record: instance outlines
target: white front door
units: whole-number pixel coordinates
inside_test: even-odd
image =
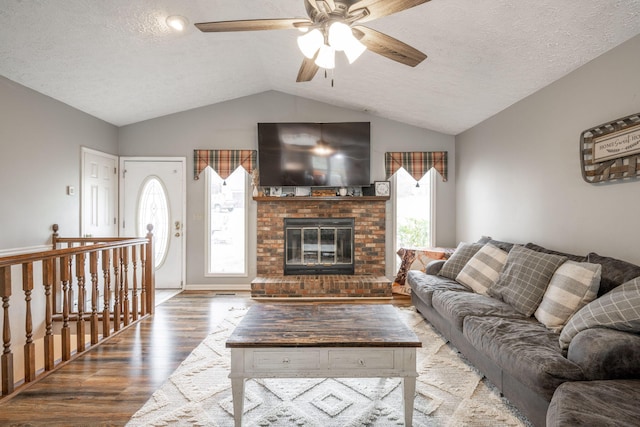
[[[186,200],[185,195],[185,158],[150,159],[132,158],[121,158],[121,221],[120,236],[128,237],[133,236],[146,236],[148,223],[153,225],[155,262],[155,273],[156,289],[181,289],[184,283],[185,245],[185,235],[184,224]]]
[[[117,217],[118,210],[117,203],[118,182],[117,173],[118,157],[108,154],[82,147],[81,151],[82,155],[81,208],[81,223],[80,228],[81,236],[108,237],[118,236]]]

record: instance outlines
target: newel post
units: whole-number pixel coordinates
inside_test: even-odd
[[[2,297],[2,304],[4,313],[3,320],[3,352],[0,359],[2,378],[2,395],[8,395],[14,392],[13,359],[13,355],[11,351],[11,333],[9,317],[9,302],[11,294],[11,266],[0,267],[0,297]]]
[[[57,249],[57,240],[59,236],[58,232],[59,228],[59,225],[57,224],[53,224],[52,228],[53,232],[52,237],[52,249],[55,250]]]
[[[154,272],[155,268],[153,244],[153,225],[148,223],[147,228],[148,232],[146,236],[147,240],[146,248],[145,279],[144,285],[146,288],[146,303],[147,313],[153,314],[155,310],[155,276]]]

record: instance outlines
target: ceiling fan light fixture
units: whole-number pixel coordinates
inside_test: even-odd
[[[333,47],[323,44],[320,48],[320,50],[316,59],[315,64],[322,68],[327,69],[331,69],[335,68],[335,51]]]
[[[184,17],[179,15],[173,15],[166,18],[166,23],[168,26],[176,31],[183,32],[186,27],[188,23],[188,19]]]
[[[337,51],[343,51],[355,38],[350,27],[342,22],[336,21],[331,24],[328,29],[328,37],[329,45]]]
[[[356,60],[367,50],[366,46],[354,37],[352,41],[345,47],[344,52],[348,60],[349,64],[352,64]]]
[[[310,59],[314,57],[316,53],[323,45],[324,41],[324,37],[322,33],[317,29],[313,29],[315,30],[310,31],[305,34],[298,37],[297,40],[298,46],[301,51],[306,57]]]

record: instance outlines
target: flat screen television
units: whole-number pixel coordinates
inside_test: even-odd
[[[327,187],[366,186],[370,185],[370,122],[344,122],[342,123],[258,123],[258,149],[259,177],[261,186],[298,186]]]

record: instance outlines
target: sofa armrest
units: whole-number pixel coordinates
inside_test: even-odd
[[[444,260],[435,260],[430,262],[429,262],[426,267],[425,272],[427,274],[433,275],[437,275],[446,261]]]
[[[640,335],[606,328],[591,328],[579,332],[572,340],[569,346],[567,358],[581,367],[587,380],[622,379],[640,378]]]

